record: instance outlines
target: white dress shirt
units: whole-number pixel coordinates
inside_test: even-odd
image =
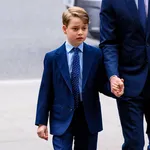
[[[146,15],[148,15],[148,1],[150,0],[144,0],[145,4]],[[135,2],[138,9],[138,0],[135,0]]]

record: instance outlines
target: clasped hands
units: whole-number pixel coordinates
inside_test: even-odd
[[[110,80],[111,92],[117,97],[119,97],[123,95],[124,93],[124,79],[121,79],[115,75],[111,77],[110,76]]]

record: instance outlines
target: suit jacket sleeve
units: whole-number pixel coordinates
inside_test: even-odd
[[[37,125],[41,124],[43,125],[47,125],[50,108],[53,100],[53,94],[52,77],[52,63],[51,63],[52,61],[49,54],[51,53],[47,53],[45,56],[44,61],[44,69],[41,83],[39,93],[37,106],[36,119],[35,124]]]
[[[100,56],[101,56],[99,67],[98,76],[97,82],[100,84],[98,84],[99,86],[99,92],[105,94],[103,95],[107,95],[107,96],[115,98],[115,96],[111,93],[110,84],[109,80],[106,74],[106,70],[104,66],[104,60],[103,62],[104,56],[103,58],[102,52]],[[101,53],[101,48],[100,51]]]
[[[102,49],[104,56],[104,62],[106,70],[106,72],[109,79],[112,75],[116,75],[119,76],[118,69],[118,44],[119,46],[117,39],[117,33],[116,22],[116,18],[114,10],[112,8],[112,1],[114,0],[103,0],[102,3],[100,15],[100,48]]]

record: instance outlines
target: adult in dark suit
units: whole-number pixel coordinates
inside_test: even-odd
[[[102,130],[102,125],[101,110],[99,98],[99,91],[102,91],[103,87],[104,80],[103,76],[104,72],[103,70],[104,68],[103,64],[102,53],[100,49],[87,45],[84,41],[87,35],[89,19],[88,15],[84,9],[77,7],[71,7],[63,13],[63,30],[67,37],[66,42],[61,46],[55,50],[46,54],[44,61],[44,70],[39,94],[37,107],[36,122],[35,124],[38,125],[38,136],[44,139],[48,140],[48,134],[47,123],[49,118],[50,124],[50,132],[53,136],[53,146],[55,150],[72,150],[72,143],[74,138],[74,150],[96,150],[97,144],[97,138],[98,132]],[[78,85],[74,83],[75,79]],[[75,67],[73,66],[75,61]],[[76,51],[78,53],[76,56]],[[78,67],[80,68],[78,71]]]
[[[150,2],[143,0],[103,0],[102,3],[100,15],[100,46],[102,49],[104,55],[104,59],[105,67],[107,71],[108,78],[110,79],[110,84],[116,84],[120,82],[120,78],[124,78],[124,94],[120,97],[117,98],[117,102],[122,128],[124,139],[124,143],[122,147],[123,150],[143,150],[144,144],[143,118],[144,114],[146,119],[147,125],[147,134],[150,141],[150,10]],[[111,87],[111,92],[115,94],[115,90]],[[148,150],[150,149],[148,145]]]

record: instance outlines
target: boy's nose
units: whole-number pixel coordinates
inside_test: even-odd
[[[83,32],[80,28],[79,33],[80,34],[84,33]]]

